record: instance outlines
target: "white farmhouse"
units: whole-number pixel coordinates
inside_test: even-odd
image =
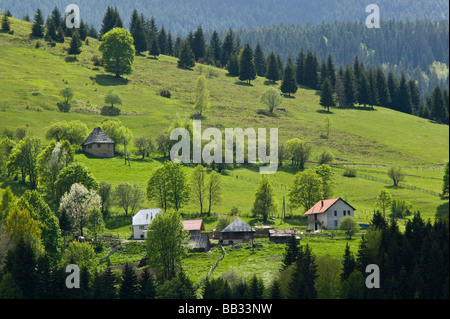
[[[307,216],[308,226],[308,230],[315,231],[321,229],[338,229],[339,222],[342,218],[346,216],[350,216],[354,218],[354,214],[355,208],[342,199],[340,198],[321,200],[308,210],[305,214]]]
[[[143,209],[141,210],[133,216],[132,222],[133,232],[133,237],[135,240],[144,239],[146,238],[146,235],[148,227],[151,223],[157,214],[161,214],[162,210],[158,208],[153,208],[151,209]]]

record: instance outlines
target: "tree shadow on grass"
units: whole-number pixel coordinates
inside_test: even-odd
[[[244,86],[249,86],[253,87],[253,84],[251,83],[240,81],[234,83],[235,85]]]
[[[449,203],[448,201],[444,203],[437,207],[435,216],[436,218],[445,217],[449,218]]]
[[[104,74],[98,74],[100,75],[96,75],[94,79],[97,84],[104,86],[110,86],[127,85],[129,81],[130,80],[120,77],[116,77],[112,75]]]
[[[317,113],[326,114],[334,114],[333,112],[323,109],[318,110],[316,111]]]

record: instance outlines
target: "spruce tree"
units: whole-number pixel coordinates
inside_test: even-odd
[[[150,55],[155,57],[155,59],[158,55],[159,57],[160,51],[157,37],[152,37],[151,43],[150,44],[149,53]]]
[[[11,30],[9,18],[7,15],[4,15],[2,21],[2,27],[1,25],[2,31],[9,32]]]
[[[285,70],[284,71],[283,78],[280,89],[282,93],[288,93],[289,96],[291,96],[291,93],[294,94],[297,92],[298,88],[297,83],[295,77],[295,71],[294,66],[291,60],[291,58],[288,58],[288,59]]]
[[[158,38],[158,43],[160,54],[167,55],[167,34],[166,34],[164,26],[161,26],[160,33],[159,31]]]
[[[335,106],[336,105],[335,100],[335,95],[334,95],[332,86],[329,77],[326,77],[322,85],[320,95],[320,105],[325,108],[326,108],[329,113],[329,109],[331,106]]]
[[[313,89],[317,89],[318,83],[318,65],[317,56],[310,51],[308,50],[307,54],[306,55],[304,63],[303,84],[304,85],[308,87]]]
[[[364,105],[365,108],[370,102],[370,86],[367,74],[363,66],[362,65],[358,68],[359,78],[356,78],[358,82],[357,85],[357,99],[358,103]]]
[[[408,82],[409,87],[411,95],[412,109],[412,114],[417,115],[418,115],[421,105],[421,99],[418,85],[416,80],[410,79]]]
[[[350,250],[348,243],[347,242],[343,258],[343,270],[340,276],[341,280],[341,282],[343,282],[348,279],[350,275],[356,268],[356,261],[353,255]]]
[[[239,55],[238,61],[239,65],[239,80],[244,81],[248,81],[249,85],[252,79],[253,81],[256,77],[256,71],[254,59],[253,52],[249,44],[245,44],[241,51]]]
[[[134,9],[131,19],[130,24],[130,33],[132,36],[134,40],[134,44],[136,52],[136,53],[140,53],[146,51],[147,51],[147,42],[144,30],[144,22],[142,17],[138,15],[138,13],[136,9]]]
[[[286,250],[283,256],[282,267],[282,269],[286,269],[291,264],[295,263],[297,257],[299,253],[299,246],[295,236],[293,235],[291,236],[290,236],[287,243]]]
[[[174,56],[173,45],[173,40],[171,32],[169,30],[167,37],[166,50],[166,54],[170,56]]]
[[[178,67],[188,69],[195,66],[195,58],[190,46],[188,40],[185,40],[181,45],[179,56],[178,65]]]
[[[130,263],[126,263],[122,272],[122,280],[120,284],[119,291],[119,299],[133,299],[137,298],[138,290],[138,279],[134,269],[128,264]]]
[[[221,44],[219,36],[216,30],[214,30],[212,34],[210,42],[210,46],[211,52],[215,62],[220,62],[221,54]]]
[[[398,110],[404,113],[411,114],[412,114],[412,102],[410,88],[407,80],[406,79],[406,75],[402,72],[399,88],[398,94],[398,98],[399,106]]]
[[[390,105],[389,103],[389,108],[396,110],[398,110],[400,102],[399,101],[399,84],[397,79],[394,75],[392,71],[390,71],[388,75],[387,84],[391,100]]]
[[[275,54],[272,52],[271,52],[268,57],[267,61],[266,74],[266,78],[271,81],[275,82],[279,80],[280,79],[280,75],[276,59]]]
[[[346,70],[345,70],[343,82],[344,88],[345,99],[347,106],[353,106],[354,104],[357,100],[357,88],[354,75],[353,70],[351,66],[347,64]]]
[[[191,48],[194,54],[196,62],[198,59],[206,57],[205,56],[206,48],[204,32],[200,24],[197,29],[193,35],[192,47]]]
[[[235,42],[234,33],[232,29],[230,28],[225,37],[222,46],[221,64],[224,66],[228,64],[228,59],[231,54],[233,54],[235,47]]]
[[[438,84],[433,90],[431,97],[431,114],[433,119],[438,122],[444,123],[446,117],[448,116],[445,107],[444,95],[443,94],[440,86]]]
[[[142,299],[154,299],[156,294],[156,291],[154,279],[150,273],[149,268],[144,268],[144,269],[139,279],[139,290],[138,297]]]
[[[333,59],[330,53],[328,56],[327,63],[327,69],[331,84],[334,89],[336,82],[336,71],[333,60]]]
[[[391,98],[390,96],[386,78],[384,73],[380,66],[378,67],[376,71],[376,84],[379,101],[380,106],[387,107],[389,106],[391,102]]]
[[[239,70],[238,59],[236,55],[235,54],[231,54],[228,59],[227,70],[231,76],[239,76]]]
[[[344,89],[343,82],[340,75],[338,73],[336,76],[336,82],[334,87],[334,91],[337,105],[340,107],[344,106],[346,104],[345,95]]]
[[[258,41],[255,51],[254,59],[255,61],[255,65],[258,77],[259,76],[264,77],[266,73],[266,62],[265,58],[264,53],[259,42]]]
[[[80,39],[78,31],[74,31],[72,35],[72,38],[68,52],[69,55],[77,55],[81,53],[81,49],[82,43]]]
[[[42,38],[44,35],[44,20],[40,8],[37,8],[37,10],[34,16],[34,22],[32,28],[32,36],[39,37],[37,38]]]
[[[103,19],[102,24],[100,31],[100,35],[101,37],[111,30],[116,27],[123,28],[123,24],[121,19],[117,8],[113,8],[112,6],[108,6]]]
[[[303,48],[301,48],[296,59],[296,80],[299,85],[303,85],[304,83],[304,65],[305,55],[303,51]]]

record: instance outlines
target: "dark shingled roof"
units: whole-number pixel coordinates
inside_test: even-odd
[[[100,127],[96,127],[90,134],[85,141],[84,141],[82,145],[85,145],[97,143],[104,144],[115,143],[107,134],[102,131]]]
[[[239,218],[236,218],[233,222],[220,232],[255,232],[255,230]]]

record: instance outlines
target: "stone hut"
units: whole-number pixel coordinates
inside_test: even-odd
[[[82,151],[88,153],[97,157],[106,158],[110,158],[114,157],[114,152],[115,142],[107,134],[102,131],[100,127],[96,127],[82,144]]]

